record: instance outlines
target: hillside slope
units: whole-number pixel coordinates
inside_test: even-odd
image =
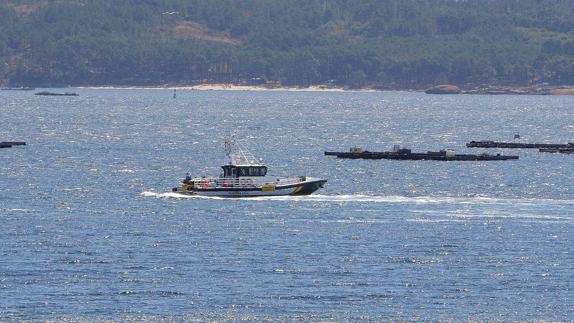
[[[262,80],[280,82],[285,85],[331,84],[352,87],[373,86],[387,88],[418,88],[437,83],[523,85],[535,83],[574,84],[574,2],[558,0],[481,0],[465,1],[443,0],[257,0],[245,1],[223,0],[157,0],[153,1],[117,0],[66,0],[52,1],[0,0],[0,84],[43,86],[76,85],[149,85],[215,82],[252,82]]]

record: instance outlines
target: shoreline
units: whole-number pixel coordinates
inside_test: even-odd
[[[459,86],[452,84],[442,84],[430,87],[424,92],[433,95],[454,94],[461,95],[459,94],[474,95],[550,95],[554,96],[559,95],[574,95],[574,86],[569,85],[553,86],[549,85],[527,86],[498,86],[492,85],[470,86]]]
[[[177,86],[98,86],[77,86],[73,88],[86,89],[97,89],[120,90],[189,90],[212,91],[277,91],[300,92],[371,92],[394,91],[403,91],[401,90],[381,90],[368,88],[360,89],[352,89],[316,86],[302,87],[289,87],[283,86],[273,87],[250,85],[212,84],[199,84],[201,85]]]
[[[364,88],[352,89],[340,87],[329,87],[318,85],[303,87],[252,85],[238,85],[218,83],[211,84],[185,85],[129,86],[73,86],[72,88],[84,89],[123,90],[188,90],[211,91],[256,91],[299,92],[337,92],[341,93],[346,92],[366,93],[385,92],[420,92],[431,94],[493,95],[543,95],[562,96],[574,95],[574,86],[544,86],[540,87],[500,86],[459,87],[454,85],[440,85],[431,87],[427,89],[394,89]]]

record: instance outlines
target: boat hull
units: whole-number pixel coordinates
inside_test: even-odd
[[[322,188],[326,181],[322,179],[309,179],[299,183],[282,186],[277,186],[272,190],[266,190],[261,187],[245,188],[225,187],[203,188],[195,188],[192,190],[186,190],[181,187],[174,188],[173,191],[182,195],[195,196],[228,197],[232,198],[272,196],[288,196],[309,195]]]

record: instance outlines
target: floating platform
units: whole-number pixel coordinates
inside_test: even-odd
[[[24,142],[13,142],[7,141],[9,142],[0,142],[0,148],[10,148],[14,146],[19,146],[26,145],[26,143]]]
[[[570,148],[543,148],[539,149],[540,152],[555,153],[570,154],[574,154],[574,147]]]
[[[19,91],[28,91],[35,90],[35,88],[33,87],[26,87],[22,86],[24,87],[6,87],[0,88],[0,90],[4,90]]]
[[[380,159],[403,160],[423,160],[446,161],[483,161],[506,160],[512,160],[519,159],[519,156],[480,154],[456,154],[452,149],[438,151],[438,152],[429,151],[425,153],[419,153],[413,152],[409,149],[394,149],[393,151],[381,152],[376,152],[364,151],[357,147],[352,147],[349,152],[340,152],[324,151],[325,155],[335,156],[338,158],[363,159]]]
[[[35,93],[35,95],[44,96],[80,96],[76,93],[72,93],[68,92],[64,93],[60,93],[48,92],[45,91],[41,92]]]
[[[486,141],[472,141],[468,143],[467,142],[466,147],[473,148],[510,148],[533,149],[546,149],[544,148],[553,149],[570,148],[574,148],[574,143],[560,144],[529,143],[504,142]]]

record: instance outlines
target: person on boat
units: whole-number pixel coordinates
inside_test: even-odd
[[[184,180],[183,181],[184,184],[189,184],[191,183],[191,179],[192,179],[190,175],[190,173],[186,173],[186,176]]]

